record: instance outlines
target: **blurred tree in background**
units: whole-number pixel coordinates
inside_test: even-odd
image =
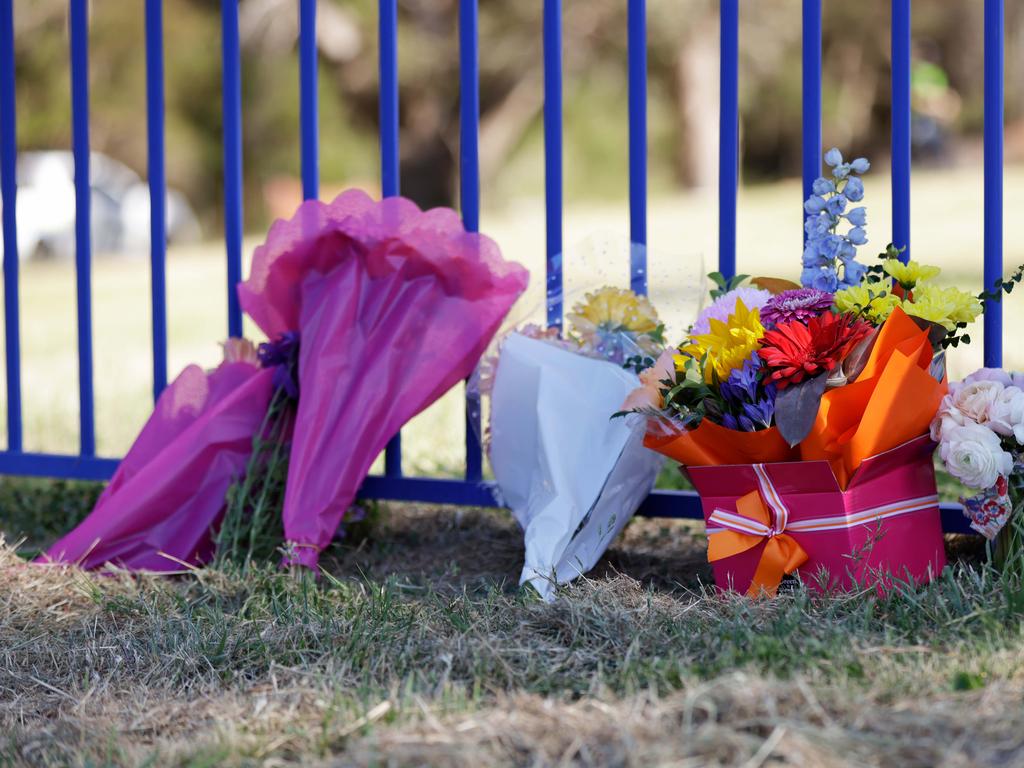
[[[715,182],[717,145],[718,3],[711,0],[648,0],[651,187],[655,192]],[[482,159],[486,201],[495,204],[543,190],[541,1],[480,0]],[[565,165],[568,197],[626,195],[626,0],[565,0]],[[285,213],[299,198],[297,0],[241,0],[246,226],[262,228],[268,216]],[[457,0],[399,0],[403,191],[425,206],[456,200],[458,141]],[[184,191],[209,226],[220,220],[221,130],[219,4],[210,0],[164,0],[169,183]],[[976,1],[918,0],[914,5],[914,109],[920,159],[950,164],[977,154],[982,120],[982,4]],[[376,3],[369,0],[319,0],[321,172],[325,196],[345,184],[377,185],[377,70]],[[743,4],[741,28],[741,99],[744,175],[748,182],[800,173],[800,0],[766,0]],[[889,1],[863,0],[859,3],[825,4],[825,142],[883,160],[889,144]],[[146,150],[143,3],[93,0],[91,7],[92,146],[145,174]],[[67,148],[70,143],[70,105],[65,0],[15,0],[19,146],[23,149]],[[1006,7],[1008,72],[1021,70],[1023,5],[1010,3]],[[1015,156],[1024,81],[1007,78],[1008,157]]]

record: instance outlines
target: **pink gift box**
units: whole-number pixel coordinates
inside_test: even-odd
[[[737,514],[736,500],[752,491],[761,491],[762,498],[775,493],[783,512],[778,515],[772,507],[772,533],[786,533],[800,545],[809,559],[797,571],[806,585],[814,591],[872,586],[887,589],[894,579],[925,584],[940,573],[946,562],[932,455],[934,446],[927,434],[862,462],[844,492],[827,461],[784,462],[753,465],[695,466],[685,468],[701,498],[704,516],[711,532],[722,514],[711,520],[714,511]],[[768,539],[747,550],[712,563],[716,583],[720,589],[748,590]]]

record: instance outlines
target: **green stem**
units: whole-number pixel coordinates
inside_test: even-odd
[[[250,562],[255,553],[257,537],[264,527],[264,517],[271,488],[278,473],[285,447],[281,438],[287,418],[287,412],[283,407],[279,416],[275,421],[272,435],[269,441],[273,446],[273,450],[266,464],[260,493],[252,511],[252,522],[249,533],[249,543],[246,555],[246,562]]]
[[[213,564],[218,568],[231,561],[246,569],[262,552],[263,539],[268,540],[268,558],[280,543],[281,535],[268,514],[283,489],[283,482],[279,477],[287,468],[288,448],[283,439],[291,413],[291,404],[283,390],[275,390],[261,424],[253,438],[253,449],[243,475],[237,479],[228,492],[225,512],[216,540],[216,551]]]

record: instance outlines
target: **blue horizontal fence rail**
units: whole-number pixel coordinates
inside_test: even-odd
[[[0,0],[0,197],[2,217],[7,415],[7,446],[0,454],[0,474],[106,480],[116,471],[117,459],[96,457],[93,401],[89,150],[88,0],[68,0],[76,203],[76,281],[79,371],[80,440],[79,455],[42,454],[23,451],[19,286],[16,209],[16,159],[17,155],[13,0]],[[161,0],[145,0],[146,105],[151,207],[153,390],[157,397],[167,382],[164,73]],[[546,299],[548,324],[562,326],[563,245],[562,0],[543,0],[542,39],[544,74],[544,164],[546,203]],[[234,286],[242,279],[243,179],[241,72],[237,0],[222,0],[223,169],[229,336],[242,335],[242,316]],[[645,0],[627,0],[628,141],[630,248],[628,259],[631,286],[640,293],[647,290],[647,60]],[[1004,0],[984,0],[984,273],[987,287],[1002,274]],[[736,272],[736,226],[740,147],[739,78],[739,0],[720,0],[719,270],[729,276]],[[372,498],[495,507],[496,503],[483,474],[478,404],[467,397],[465,479],[410,478],[402,474],[400,436],[386,450],[384,475],[368,477],[361,495]],[[478,0],[459,0],[460,133],[459,169],[461,210],[466,229],[480,230],[480,133]],[[910,246],[910,126],[911,0],[893,0],[891,20],[893,242]],[[382,192],[387,197],[400,192],[397,0],[379,0],[379,107]],[[802,0],[803,63],[802,176],[805,197],[822,166],[822,0]],[[304,199],[316,198],[319,192],[316,15],[316,0],[299,0],[300,122],[300,162]],[[645,501],[640,514],[673,518],[702,518],[699,500],[692,491],[656,491]],[[985,365],[999,366],[1002,358],[1002,317],[999,304],[990,303],[985,312]],[[941,508],[946,531],[969,532],[958,504]]]

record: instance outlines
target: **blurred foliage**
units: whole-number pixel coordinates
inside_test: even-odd
[[[717,110],[717,3],[710,0],[648,0],[651,186],[655,189],[713,183]],[[626,3],[621,0],[564,0],[566,193],[571,197],[626,195]],[[485,195],[491,203],[543,190],[541,3],[480,0],[482,156]],[[403,191],[423,204],[451,203],[457,196],[458,116],[458,3],[454,0],[399,0]],[[246,226],[264,226],[275,181],[293,196],[299,164],[298,123],[297,4],[292,0],[241,0]],[[209,224],[219,220],[222,184],[219,5],[211,0],[164,0],[168,174],[170,183],[184,191]],[[325,195],[344,184],[377,184],[377,4],[368,0],[321,0],[318,7],[320,62],[320,158]],[[740,32],[743,165],[747,180],[798,174],[800,150],[800,2],[796,0],[744,3]],[[823,41],[825,140],[854,152],[884,155],[889,142],[889,1],[865,0],[859,3],[827,3]],[[144,4],[92,0],[90,50],[93,146],[146,173]],[[64,148],[70,144],[70,108],[65,0],[15,0],[19,143],[22,148]],[[914,5],[915,56],[948,86],[943,128],[959,138],[981,129],[982,4],[919,0]],[[1008,71],[1024,59],[1021,35],[1024,5],[1006,4]],[[1007,79],[1007,115],[1012,119],[1019,111],[1024,84]]]

